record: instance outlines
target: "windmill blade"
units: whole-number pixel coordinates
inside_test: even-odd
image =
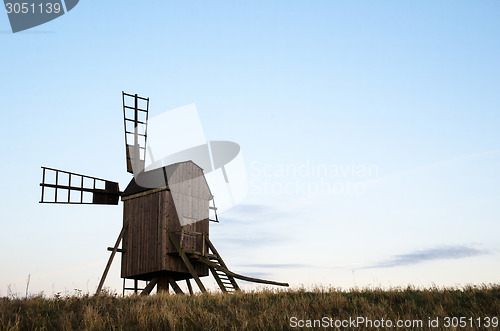
[[[145,166],[146,152],[147,126],[149,107],[149,98],[140,97],[136,94],[129,94],[122,91],[125,136],[127,171],[130,173],[137,174],[143,171]]]
[[[43,171],[42,178],[40,185],[42,189],[40,203],[78,204],[94,204],[117,205],[121,194],[118,183],[98,178],[46,167],[42,167]]]

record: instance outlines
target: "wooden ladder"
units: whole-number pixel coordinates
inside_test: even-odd
[[[205,294],[206,290],[195,270],[190,260],[194,260],[202,263],[208,266],[210,270],[221,290],[225,293],[231,293],[240,290],[235,278],[251,282],[289,287],[288,283],[284,283],[254,278],[237,274],[229,270],[218,252],[207,236],[204,234],[204,242],[212,253],[208,254],[203,248],[203,254],[189,254],[189,258],[183,250],[181,246],[180,240],[176,238],[172,232],[168,232],[170,239],[174,245],[179,255],[202,292]]]
[[[222,292],[226,292],[230,293],[241,290],[240,289],[233,276],[228,273],[228,269],[222,258],[214,246],[209,239],[208,236],[204,236],[206,244],[212,253],[207,255],[206,259],[211,262],[208,266],[212,274],[220,288]]]
[[[227,273],[227,272],[223,270],[228,268],[227,267],[222,259],[219,254],[215,250],[214,254],[210,254],[207,256],[208,260],[217,266],[221,267],[223,268],[216,268],[215,266],[209,265],[209,268],[212,274],[220,288],[222,292],[233,293],[231,292],[239,291],[240,289],[234,277]]]

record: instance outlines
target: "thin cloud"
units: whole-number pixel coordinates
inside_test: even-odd
[[[240,204],[235,206],[231,209],[231,213],[243,213],[260,214],[269,213],[273,211],[272,207],[261,204]]]
[[[288,242],[289,240],[282,236],[278,236],[277,234],[267,234],[258,234],[254,237],[244,237],[240,236],[224,237],[220,237],[220,240],[225,243],[237,246],[250,247],[260,247],[264,246],[273,245],[280,243]]]
[[[239,265],[239,266],[244,267],[254,268],[273,269],[282,269],[303,268],[309,268],[313,267],[313,266],[306,264],[247,264],[243,265]]]
[[[453,247],[434,248],[432,249],[422,250],[406,254],[397,255],[388,260],[382,261],[363,267],[362,269],[375,268],[388,268],[400,266],[414,265],[428,261],[437,260],[443,260],[458,259],[489,254],[489,251],[482,250],[471,247],[463,246],[451,246]]]

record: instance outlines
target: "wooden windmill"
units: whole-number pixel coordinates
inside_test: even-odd
[[[145,171],[146,148],[149,99],[122,92],[125,135],[127,171],[135,175],[124,191],[120,191],[118,183],[103,179],[42,166],[41,203],[78,204],[95,204],[118,205],[120,198],[123,202],[123,226],[113,247],[107,247],[111,254],[95,294],[101,291],[109,269],[116,253],[121,253],[121,276],[123,280],[123,291],[132,290],[136,293],[149,294],[156,285],[158,291],[168,291],[170,285],[176,293],[183,293],[177,281],[185,280],[190,293],[194,293],[189,279],[193,279],[202,292],[207,291],[199,278],[212,274],[221,290],[226,293],[240,290],[236,279],[281,286],[288,286],[288,284],[243,276],[230,271],[209,238],[209,211],[214,209],[216,222],[218,221],[212,194],[201,168],[192,161],[181,162]],[[133,287],[126,287],[126,280],[133,280]],[[147,284],[141,289],[138,284],[140,280]]]

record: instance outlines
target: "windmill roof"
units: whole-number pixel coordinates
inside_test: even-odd
[[[171,181],[172,186],[190,180],[200,177],[203,177],[203,185],[207,187],[194,195],[201,197],[203,196],[207,199],[212,199],[212,195],[210,189],[203,173],[203,169],[193,162],[191,161],[183,161],[159,168],[147,171],[134,176],[122,194],[122,198],[125,197],[149,191],[165,189],[169,190],[169,181]],[[187,168],[193,169],[196,171],[186,171]],[[208,194],[203,194],[203,192],[208,192]]]

